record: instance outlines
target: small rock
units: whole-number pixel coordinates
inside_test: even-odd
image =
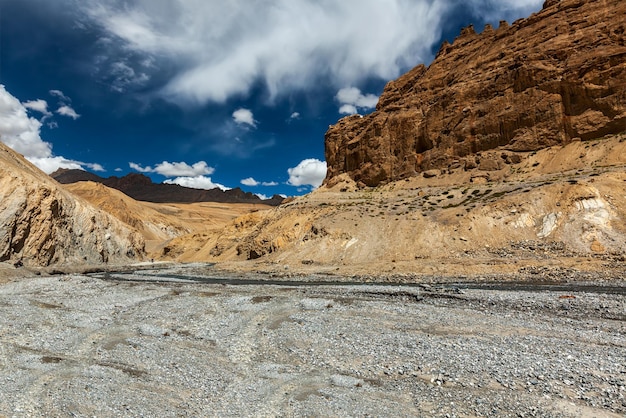
[[[426,178],[433,178],[438,176],[441,174],[440,170],[434,169],[430,170],[428,170],[423,172],[423,177]]]
[[[347,388],[356,387],[361,387],[364,385],[364,381],[350,376],[336,374],[331,376],[331,381],[334,386]]]

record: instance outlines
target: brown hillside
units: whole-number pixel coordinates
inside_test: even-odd
[[[296,271],[303,272],[373,275],[429,273],[438,275],[532,271],[542,268],[559,273],[553,279],[566,280],[568,271],[624,269],[626,254],[626,25],[626,3],[619,0],[585,1],[546,1],[543,11],[509,25],[503,22],[497,30],[487,26],[480,36],[468,27],[452,45],[444,44],[430,67],[420,66],[387,85],[374,114],[344,118],[326,133],[327,178],[321,189],[268,211],[244,215],[214,235],[179,238],[170,242],[170,252],[183,261],[220,261],[229,268],[289,274]]]
[[[326,136],[327,184],[344,172],[357,182],[370,186],[410,177],[432,169],[461,170],[479,165],[491,169],[501,169],[503,165],[520,161],[518,153],[567,144],[575,139],[589,140],[626,131],[626,3],[622,0],[559,0],[546,2],[543,11],[509,25],[503,21],[498,29],[487,26],[480,35],[471,27],[465,29],[453,44],[444,43],[433,63],[428,67],[421,65],[386,86],[374,113],[363,117],[357,115],[344,118],[328,130]],[[476,153],[497,149],[501,151],[494,160],[484,156],[476,158]]]
[[[431,178],[417,177],[391,183],[382,187],[360,189],[346,174],[339,178],[333,188],[325,187],[274,209],[240,217],[219,233],[193,241],[175,242],[183,251],[179,261],[221,261],[226,268],[287,273],[304,272],[377,275],[426,273],[440,275],[529,271],[540,266],[557,269],[600,270],[622,266],[626,251],[626,135],[587,142],[575,142],[568,145],[523,154],[523,162],[506,166],[499,172],[463,171]],[[498,181],[489,180],[487,176],[497,177]]]
[[[163,258],[171,259],[173,255],[164,250],[171,239],[197,234],[206,235],[219,230],[235,218],[250,212],[268,209],[270,206],[262,204],[242,204],[209,202],[187,204],[183,203],[156,203],[137,201],[121,192],[98,183],[85,181],[76,183],[64,185],[64,188],[86,200],[95,206],[112,215],[142,234],[146,242],[146,249],[150,258],[158,259]]]
[[[141,236],[121,222],[61,188],[57,183],[18,154],[0,142],[0,261],[21,262],[28,266],[77,265],[109,263],[121,264],[133,262],[142,259],[144,252],[144,242]]]

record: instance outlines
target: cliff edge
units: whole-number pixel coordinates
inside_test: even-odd
[[[344,172],[361,185],[373,186],[410,177],[433,169],[456,170],[471,169],[481,164],[486,168],[500,169],[502,165],[519,162],[518,152],[533,151],[556,145],[564,145],[576,139],[589,140],[626,131],[626,3],[622,0],[585,1],[579,0],[545,1],[543,10],[510,25],[503,21],[497,29],[487,25],[480,35],[471,27],[465,28],[452,44],[444,43],[431,66],[421,65],[387,85],[374,112],[366,116],[356,115],[344,118],[328,130],[325,137],[328,168],[326,185]],[[503,150],[498,158],[477,156],[480,152],[494,149]]]

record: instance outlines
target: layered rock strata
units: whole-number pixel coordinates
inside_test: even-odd
[[[144,253],[144,242],[141,236],[121,222],[61,188],[57,183],[5,145],[0,142],[0,262],[12,261],[18,265],[37,266],[112,263],[127,263],[141,259]]]
[[[326,132],[327,184],[341,173],[348,173],[352,179],[370,186],[409,177],[433,169],[474,168],[476,163],[476,154],[486,150],[503,149],[502,161],[489,162],[491,166],[510,163],[516,152],[536,150],[577,140],[588,140],[626,131],[626,3],[622,0],[551,0],[545,2],[543,10],[510,25],[503,21],[497,29],[487,25],[480,35],[470,26],[451,44],[444,42],[431,66],[421,65],[387,85],[374,112],[366,116],[354,115],[341,120]]]

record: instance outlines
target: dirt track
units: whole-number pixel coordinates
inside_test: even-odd
[[[367,286],[235,286],[222,284],[122,282],[77,275],[35,278],[11,282],[0,287],[0,416],[475,416],[623,416],[626,411],[626,355],[626,296],[594,293],[477,290],[429,287]],[[133,275],[125,278],[144,279],[151,277]]]

